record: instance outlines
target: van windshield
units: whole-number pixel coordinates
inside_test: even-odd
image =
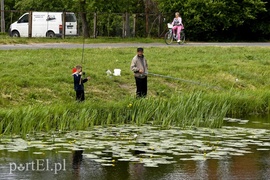
[[[71,13],[67,13],[65,18],[66,22],[76,22],[76,18],[75,14]]]
[[[18,23],[28,23],[29,14],[26,14],[18,20]]]

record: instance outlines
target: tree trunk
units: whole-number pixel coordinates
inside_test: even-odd
[[[158,21],[158,37],[160,37],[161,33],[161,25],[162,23],[161,18],[161,14],[159,14]]]
[[[122,14],[123,23],[122,30],[122,38],[125,38],[126,34],[125,27],[125,14]]]
[[[62,17],[62,38],[65,39],[66,29],[66,13],[64,10]]]
[[[1,0],[1,32],[4,33],[5,31],[5,24],[4,11],[4,0]]]
[[[28,21],[28,37],[31,38],[32,36],[32,11],[29,12]]]
[[[126,16],[125,25],[126,37],[130,37],[130,22],[129,17],[130,19],[130,14],[126,12]]]
[[[89,29],[89,25],[87,20],[86,11],[86,0],[82,1],[80,1],[81,10],[80,14],[82,22],[82,29],[83,37],[85,38],[89,38],[90,36]]]
[[[134,14],[133,17],[133,34],[132,32],[134,38],[136,35],[136,14]]]
[[[146,34],[148,37],[149,33],[149,0],[145,0],[145,24],[146,28],[145,26],[146,30]]]
[[[93,37],[96,38],[97,36],[97,14],[95,11],[94,16],[93,22],[94,20],[93,24],[94,23],[93,33]]]

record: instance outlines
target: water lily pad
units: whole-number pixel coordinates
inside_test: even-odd
[[[115,166],[114,164],[110,163],[102,163],[101,166],[109,167],[112,166],[112,167]]]
[[[19,150],[13,149],[9,149],[8,152],[19,152]]]
[[[103,156],[107,154],[100,151],[96,151],[91,153],[95,154],[99,156]]]
[[[127,162],[131,161],[130,160],[129,158],[121,158],[119,159],[118,160],[118,161]]]
[[[92,159],[96,162],[101,163],[111,163],[111,161],[110,160],[100,159]]]
[[[156,158],[161,157],[161,155],[151,154],[145,153],[141,153],[143,154],[139,154],[139,157],[143,157],[152,158]]]
[[[43,155],[45,153],[43,152],[33,152],[33,154],[38,155]]]
[[[129,162],[140,162],[141,161],[140,158],[134,157],[130,157],[129,160]]]
[[[151,162],[152,163],[148,162],[150,163],[144,163],[143,167],[144,166],[145,167],[154,168],[159,167],[157,163]]]
[[[84,154],[82,155],[86,158],[93,159],[98,159],[100,157],[94,154]]]
[[[39,150],[44,151],[51,151],[58,148],[53,147],[45,147],[47,148],[42,148]]]
[[[71,151],[58,151],[58,153],[62,153],[69,154],[73,152]]]
[[[233,152],[229,152],[230,155],[235,156],[243,156],[245,154],[241,153]]]
[[[100,159],[108,160],[112,160],[112,157],[103,157]]]
[[[198,154],[194,152],[183,152],[181,153],[173,153],[173,155],[180,156],[190,156]]]
[[[265,142],[260,144],[257,146],[264,147],[270,147],[270,143],[269,142]]]
[[[195,161],[199,161],[203,160],[203,161],[207,159],[206,155],[194,155],[196,156],[192,156],[191,159]]]
[[[158,160],[153,161],[158,164],[162,164],[166,165],[176,163],[176,161],[169,161],[160,159]]]
[[[191,158],[181,158],[178,160],[187,161],[191,161],[195,159]]]

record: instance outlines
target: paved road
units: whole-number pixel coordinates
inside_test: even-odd
[[[175,43],[171,45],[167,45],[164,43],[98,43],[94,44],[85,44],[84,47],[87,48],[111,48],[132,47],[176,47],[197,46],[243,46],[270,47],[270,43],[188,43],[184,45],[179,45]],[[82,48],[84,44],[79,44],[59,43],[37,43],[39,44],[33,43],[35,44],[18,44],[0,45],[0,50],[4,50],[23,49],[41,49],[60,48],[66,49],[75,48]]]

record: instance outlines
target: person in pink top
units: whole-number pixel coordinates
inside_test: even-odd
[[[177,35],[178,39],[177,42],[180,42],[180,33],[182,29],[185,29],[183,28],[182,19],[179,13],[179,12],[176,12],[175,15],[175,17],[172,22],[173,28],[172,27],[173,33],[175,36],[175,31],[177,31]]]

